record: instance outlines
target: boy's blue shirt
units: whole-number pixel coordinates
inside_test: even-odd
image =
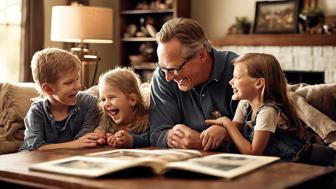
[[[54,118],[50,111],[50,103],[47,99],[36,102],[32,104],[24,120],[25,126],[25,135],[23,143],[18,151],[27,150],[34,150],[45,144],[60,143],[72,141],[77,139],[85,134],[93,131],[98,124],[100,116],[100,111],[98,105],[98,99],[91,95],[84,92],[79,92],[77,95],[77,102],[75,106],[71,106],[68,117],[66,119],[65,124],[62,128],[57,127]]]

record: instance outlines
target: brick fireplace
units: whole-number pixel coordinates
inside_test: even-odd
[[[215,46],[219,50],[229,50],[237,53],[242,54],[250,52],[256,52],[273,54],[278,60],[286,74],[289,83],[298,83],[303,82],[311,84],[326,83],[336,83],[336,46]]]

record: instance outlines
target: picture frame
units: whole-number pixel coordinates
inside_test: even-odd
[[[253,33],[297,33],[298,31],[298,24],[299,4],[298,0],[282,0],[280,1],[256,1],[256,7],[255,16],[253,28]]]

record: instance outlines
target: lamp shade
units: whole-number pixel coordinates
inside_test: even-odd
[[[81,43],[112,43],[112,9],[108,8],[99,7],[81,6],[52,6],[51,31],[51,40],[54,41],[68,42]]]

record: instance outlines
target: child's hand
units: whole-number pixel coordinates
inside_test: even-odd
[[[212,150],[218,148],[221,143],[226,136],[227,132],[225,128],[221,126],[216,125],[212,125],[207,129],[202,132],[200,136],[202,143],[203,150],[207,151],[208,150]]]
[[[204,120],[206,121],[204,122],[208,125],[217,125],[225,127],[227,125],[228,121],[232,121],[230,119],[225,116],[215,119]]]
[[[95,141],[100,145],[105,145],[107,143],[106,140],[105,134],[103,132],[99,132],[95,131],[94,133],[96,133],[98,137],[99,138]]]
[[[78,147],[96,147],[98,143],[97,144],[97,140],[98,140],[100,135],[96,133],[92,132],[93,133],[88,133],[76,140],[75,141],[75,146]]]
[[[128,132],[124,130],[119,130],[121,131],[116,132],[114,136],[115,138],[114,147],[117,147],[121,148],[122,147],[129,148],[133,146],[133,138],[132,136],[128,134]]]
[[[115,136],[111,133],[107,133],[106,136],[106,140],[108,145],[114,147],[115,140]]]
[[[97,143],[100,145],[104,145],[108,142],[106,142],[106,138],[104,137],[97,139]]]

